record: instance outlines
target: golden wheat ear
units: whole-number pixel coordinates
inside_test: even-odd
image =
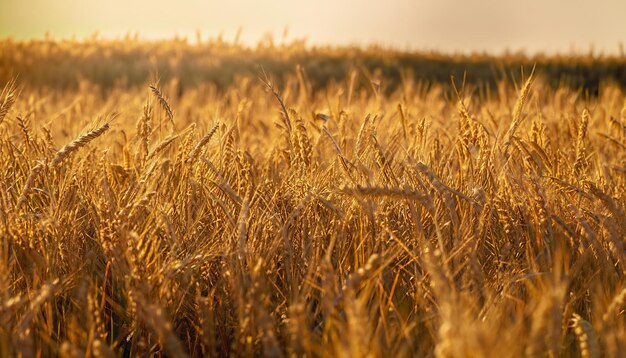
[[[66,145],[57,152],[51,163],[52,168],[56,167],[65,159],[80,148],[86,146],[90,142],[105,133],[110,127],[109,123],[105,123],[105,124],[82,135],[70,143]]]
[[[170,119],[173,123],[174,115],[170,105],[168,101],[165,97],[162,92],[157,86],[156,84],[152,84],[154,85],[149,85],[149,87],[159,103],[165,112],[169,120]]]
[[[15,102],[16,98],[16,85],[15,80],[11,80],[6,84],[4,88],[0,94],[0,100],[3,100],[0,104],[0,124],[2,123],[11,108]]]
[[[202,138],[190,152],[188,155],[187,163],[192,164],[195,160],[200,151],[210,140],[216,132],[220,125],[219,121],[208,131],[206,135],[202,137]]]

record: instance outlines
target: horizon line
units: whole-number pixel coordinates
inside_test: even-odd
[[[591,43],[586,46],[586,51],[570,43],[569,51],[555,50],[538,50],[530,51],[524,48],[512,48],[505,46],[499,49],[491,50],[477,48],[469,50],[456,49],[452,50],[423,46],[407,45],[403,46],[377,41],[362,42],[355,40],[336,43],[322,43],[314,42],[305,36],[288,38],[284,34],[280,36],[268,31],[258,36],[256,40],[248,39],[241,40],[241,29],[230,39],[226,39],[223,31],[216,34],[205,36],[200,29],[192,32],[188,31],[175,32],[168,35],[145,35],[138,31],[130,31],[123,33],[108,34],[101,31],[93,31],[88,34],[56,35],[51,31],[47,31],[38,36],[22,36],[11,34],[0,34],[0,41],[13,41],[21,43],[44,41],[86,43],[90,41],[116,42],[129,41],[150,43],[182,41],[194,46],[222,43],[248,50],[254,50],[265,44],[277,47],[287,47],[300,44],[307,50],[324,49],[356,49],[360,50],[377,49],[392,52],[415,54],[431,54],[445,56],[472,56],[495,57],[520,56],[529,58],[544,57],[563,57],[567,56],[580,57],[590,56],[594,58],[626,58],[625,42],[619,41],[615,44],[614,50],[608,50]]]

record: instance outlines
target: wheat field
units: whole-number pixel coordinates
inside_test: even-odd
[[[115,87],[105,94],[84,80],[77,89],[58,90],[20,84],[20,76],[5,84],[0,99],[0,356],[112,357],[117,356],[294,356],[579,357],[622,356],[626,350],[626,96],[622,88],[607,83],[594,97],[564,86],[550,87],[538,73],[519,75],[517,81],[501,81],[490,91],[477,91],[469,85],[449,90],[438,84],[427,85],[407,79],[394,91],[385,91],[386,77],[356,71],[315,90],[299,67],[279,80],[265,73],[237,78],[224,91],[207,84],[179,91],[177,81],[149,81],[138,87]]]

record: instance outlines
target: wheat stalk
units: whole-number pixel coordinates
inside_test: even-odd
[[[188,164],[192,164],[195,160],[200,151],[210,140],[216,132],[220,125],[219,121],[209,130],[189,153],[188,156],[187,162]]]
[[[0,124],[2,123],[11,108],[15,102],[16,98],[16,92],[15,81],[13,80],[7,83],[4,88],[0,96],[3,97],[2,101],[0,104]]]
[[[74,152],[80,148],[86,146],[90,142],[100,136],[107,131],[110,127],[109,123],[106,123],[101,126],[87,133],[80,136],[76,139],[59,150],[51,162],[51,166],[54,168],[58,166],[62,161],[68,157]]]
[[[525,104],[526,104],[534,78],[533,79],[534,67],[533,70],[521,89],[517,100],[514,106],[512,114],[512,121],[508,130],[504,137],[504,144],[502,148],[502,152],[506,155],[508,154],[508,149],[511,143],[511,141],[517,129],[521,123],[523,119],[522,112]]]
[[[45,166],[44,162],[40,162],[32,168],[28,177],[24,185],[16,205],[16,211],[19,211],[22,205],[26,202],[28,194],[29,194],[38,176]]]
[[[149,87],[159,103],[163,110],[165,111],[166,115],[170,122],[173,128],[175,127],[174,120],[174,116],[173,112],[169,103],[159,88],[154,85],[149,85]]]

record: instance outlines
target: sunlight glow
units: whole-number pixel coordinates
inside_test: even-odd
[[[206,37],[223,34],[225,40],[233,40],[240,29],[243,43],[254,44],[269,32],[280,42],[287,27],[287,40],[306,38],[309,44],[369,44],[373,43],[405,49],[455,51],[488,51],[493,52],[525,50],[531,52],[585,52],[593,48],[598,51],[617,53],[620,42],[625,40],[626,26],[623,16],[626,12],[626,2],[621,0],[573,1],[560,0],[556,1],[532,0],[519,1],[501,0],[460,1],[448,0],[392,0],[384,2],[366,2],[358,0],[329,0],[307,1],[273,0],[264,1],[252,0],[207,1],[195,0],[168,1],[160,0],[54,0],[9,0],[0,2],[0,37],[13,37],[21,39],[40,38],[48,31],[54,38],[85,37],[96,32],[106,37],[117,37],[136,32],[143,38],[171,38],[177,35],[194,39],[197,31]]]

